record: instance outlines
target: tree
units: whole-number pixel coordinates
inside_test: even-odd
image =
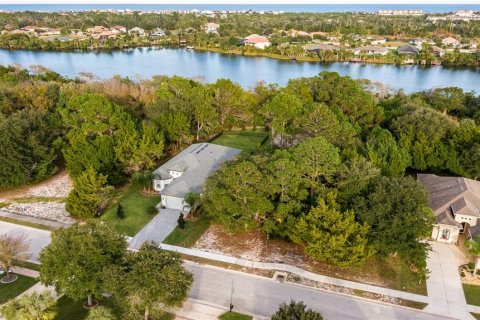
[[[125,218],[125,211],[123,206],[119,203],[117,207],[117,209],[116,213],[118,218],[123,219]]]
[[[121,264],[111,266],[105,270],[104,275],[108,290],[113,293],[113,297],[122,305],[126,307],[126,318],[133,319],[143,314],[145,320],[149,319],[150,314],[159,313],[165,308],[181,305],[188,295],[189,289],[193,281],[193,275],[184,268],[181,260],[177,253],[164,251],[159,249],[157,244],[153,243],[144,243],[138,252],[130,252],[126,255]]]
[[[66,209],[74,216],[82,218],[88,218],[98,216],[104,208],[106,203],[107,197],[113,189],[112,187],[107,185],[107,177],[101,174],[97,174],[93,168],[94,167],[89,167],[85,172],[74,179],[73,184],[74,187],[67,197],[66,205]]]
[[[119,263],[126,252],[126,243],[125,238],[108,225],[90,222],[82,225],[77,224],[68,228],[58,229],[52,232],[52,242],[40,253],[40,279],[43,284],[55,286],[57,292],[62,293],[76,301],[88,297],[87,306],[93,306],[93,296],[100,296],[103,292],[103,269],[110,265]]]
[[[228,79],[219,79],[212,85],[213,93],[214,105],[219,115],[219,119],[222,127],[225,125],[225,121],[230,117],[236,120],[244,121],[249,119],[248,113],[253,103],[253,98],[249,93],[245,92],[241,86]]]
[[[16,280],[16,276],[11,276],[10,270],[13,265],[15,259],[24,260],[29,257],[29,242],[26,235],[22,233],[15,234],[13,233],[6,233],[1,235],[0,236],[0,267],[6,272],[6,276],[1,279],[5,282],[11,282]]]
[[[383,174],[389,176],[403,176],[407,167],[410,162],[410,156],[406,150],[398,146],[390,131],[377,127],[371,133],[366,144],[366,151],[368,159],[379,168],[380,168]]]
[[[314,137],[305,140],[292,149],[292,157],[299,167],[302,175],[306,180],[310,189],[310,196],[313,197],[315,189],[316,189],[322,178],[327,181],[331,179],[332,175],[337,171],[341,160],[339,154],[338,149],[329,143],[322,137]]]
[[[56,304],[56,300],[51,296],[49,292],[37,293],[35,292],[30,295],[23,295],[21,298],[12,300],[1,308],[0,315],[4,316],[6,320],[54,320],[56,317],[56,312],[55,308]]]
[[[371,226],[370,241],[380,255],[399,254],[424,271],[426,266],[425,260],[427,252],[428,244],[420,241],[431,234],[431,227],[434,220],[433,214],[428,204],[428,195],[425,189],[416,181],[410,177],[393,178],[389,177],[380,177],[371,182],[369,187],[362,195],[351,200],[351,206],[357,214],[358,220]]]
[[[217,123],[217,113],[213,105],[213,100],[211,94],[208,90],[201,86],[198,86],[193,88],[190,92],[189,100],[191,108],[196,135],[196,141],[198,141],[202,132],[207,134],[211,132],[212,129],[216,127]]]
[[[362,264],[373,252],[368,243],[367,235],[369,231],[369,227],[366,223],[361,224],[355,221],[355,216],[353,211],[349,210],[342,212],[335,200],[336,196],[333,192],[329,192],[325,199],[320,198],[316,206],[310,210],[310,212],[300,217],[291,236],[292,240],[305,246],[307,254],[317,260],[324,261],[343,267]]]
[[[266,180],[262,173],[255,164],[249,161],[243,161],[241,162],[223,166],[214,174],[207,179],[202,197],[202,202],[206,213],[212,217],[219,223],[225,225],[230,231],[247,230],[256,227],[264,221],[267,215],[273,208],[272,204],[269,200],[267,194]]]
[[[181,212],[178,219],[177,220],[178,227],[182,230],[185,228],[186,220],[185,220],[183,212]]]
[[[102,306],[97,306],[97,307],[90,309],[87,316],[84,320],[116,320],[115,316],[109,308]]]
[[[279,308],[275,314],[273,314],[271,320],[324,320],[320,313],[310,309],[307,309],[306,305],[302,302],[296,302],[292,300],[289,304],[283,303]]]
[[[465,242],[465,246],[469,249],[469,254],[474,257],[475,261],[474,274],[477,274],[477,270],[479,270],[480,268],[480,237],[478,234],[476,237]]]

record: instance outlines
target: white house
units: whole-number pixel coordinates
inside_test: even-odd
[[[164,30],[158,27],[156,28],[150,32],[149,36],[154,37],[162,37],[166,35]]]
[[[206,34],[211,33],[215,33],[219,32],[217,31],[220,26],[219,24],[210,22],[211,23],[208,23],[204,26]]]
[[[376,46],[364,46],[352,50],[355,55],[363,54],[372,55],[381,55],[383,56],[387,54],[388,53],[388,49],[384,47]]]
[[[425,188],[429,194],[429,204],[433,211],[436,219],[432,232],[432,239],[440,242],[457,244],[459,236],[464,233],[467,238],[471,238],[480,233],[480,224],[476,224],[480,216],[480,182],[462,177],[443,177],[430,174],[418,174],[417,179]]]
[[[442,38],[442,43],[446,46],[456,47],[457,46],[460,44],[460,41],[452,37],[448,37],[443,39]]]
[[[128,32],[129,35],[141,36],[141,37],[145,35],[145,30],[141,28],[137,27],[135,27],[131,29]]]
[[[190,192],[200,193],[203,185],[208,176],[219,168],[222,163],[233,158],[239,154],[241,150],[209,143],[199,143],[191,145],[173,158],[154,171],[153,188],[161,194],[161,205],[163,208],[189,211],[189,206],[184,199],[185,195]]]
[[[241,42],[245,45],[249,46],[253,46],[259,49],[264,49],[272,44],[270,42],[266,37],[261,36],[257,34],[252,34],[242,39]]]
[[[127,28],[124,26],[118,25],[116,25],[112,27],[111,26],[110,30],[112,33],[117,34],[123,34],[127,32]]]

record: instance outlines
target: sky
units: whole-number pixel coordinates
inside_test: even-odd
[[[480,4],[480,0],[345,0],[341,1],[329,0],[0,0],[0,4],[59,4],[57,3],[65,4],[69,3],[74,4],[90,4],[94,3],[109,4]]]

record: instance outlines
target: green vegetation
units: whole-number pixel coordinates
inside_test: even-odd
[[[40,271],[40,265],[36,263],[34,263],[27,261],[14,259],[13,264],[15,266],[37,271]]]
[[[480,286],[477,285],[463,284],[464,293],[466,298],[467,304],[478,306],[480,306]]]
[[[115,228],[119,232],[129,236],[133,236],[141,230],[155,215],[157,211],[155,207],[160,201],[160,196],[148,196],[140,194],[141,187],[137,185],[131,184],[125,190],[118,201],[123,207],[126,216],[122,219],[117,216],[117,205],[113,206],[102,215],[100,219],[106,222]]]
[[[54,228],[41,224],[39,224],[28,221],[16,219],[8,217],[0,217],[0,221],[4,221],[10,223],[21,225],[28,227],[44,230],[48,231],[52,231],[53,229]]]
[[[202,216],[196,220],[187,220],[185,226],[183,230],[177,226],[172,232],[163,242],[167,244],[185,247],[192,247],[206,230],[207,230],[210,225],[210,219],[206,216]]]
[[[306,305],[302,301],[296,302],[292,300],[289,304],[285,303],[281,304],[279,308],[275,314],[273,314],[271,320],[278,320],[299,319],[319,320],[323,320],[322,315],[318,312],[311,309],[307,309]]]
[[[18,279],[12,283],[6,284],[0,283],[0,304],[5,303],[11,299],[16,297],[31,287],[39,281],[37,279],[21,275],[17,275]]]
[[[227,312],[219,316],[218,320],[249,320],[253,319],[253,317],[243,314],[235,312]]]
[[[471,314],[475,319],[480,320],[480,314],[476,313],[471,313]]]
[[[4,316],[6,320],[31,319],[54,320],[56,316],[56,299],[48,292],[38,293],[34,292],[28,295],[24,295],[18,299],[14,299],[0,309],[0,313]]]
[[[260,147],[267,137],[268,133],[260,131],[240,131],[236,132],[232,131],[227,131],[213,141],[211,142],[219,145],[226,146],[239,149],[247,153],[253,152],[256,148]]]

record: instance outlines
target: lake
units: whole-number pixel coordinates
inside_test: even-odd
[[[17,50],[18,51],[0,50],[0,65],[18,64],[26,68],[32,65],[42,65],[61,74],[72,78],[83,72],[93,73],[102,79],[109,78],[116,74],[134,79],[147,79],[154,75],[177,75],[207,82],[213,82],[220,78],[228,78],[246,88],[250,88],[260,81],[285,85],[289,79],[303,77],[311,77],[322,71],[332,71],[358,79],[365,79],[381,82],[393,89],[402,89],[406,92],[419,91],[436,87],[455,86],[460,87],[467,91],[475,91],[480,94],[480,69],[435,67],[402,66],[379,64],[341,63],[317,63],[279,60],[261,57],[249,57],[208,52],[202,52],[183,49],[163,48],[139,48],[126,51],[102,52],[52,52]]]

